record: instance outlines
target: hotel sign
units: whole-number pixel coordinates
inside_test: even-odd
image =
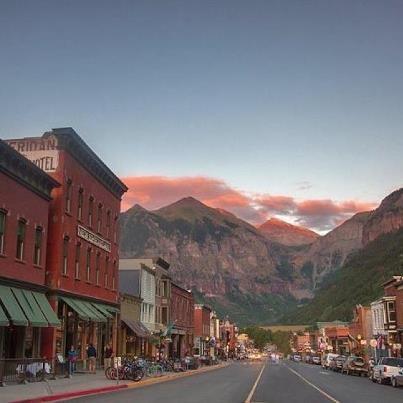
[[[81,238],[94,245],[108,252],[111,252],[111,243],[103,238],[82,226],[78,224],[77,231],[77,235]]]
[[[6,141],[9,145],[44,171],[47,172],[55,172],[59,163],[59,152],[57,148],[57,139],[53,135],[46,138],[29,138],[17,140],[10,140]]]

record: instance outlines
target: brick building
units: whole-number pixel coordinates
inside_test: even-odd
[[[50,302],[61,321],[61,325],[55,329],[48,329],[43,335],[43,344],[46,356],[53,356],[57,353],[65,354],[71,345],[75,346],[80,359],[84,359],[86,345],[91,342],[96,346],[101,363],[104,346],[111,341],[116,352],[116,341],[118,301],[118,220],[121,198],[127,188],[77,134],[72,128],[60,128],[47,132],[41,137],[7,140],[8,144],[32,161],[59,182],[61,186],[53,190],[50,206],[48,235],[46,285],[51,289]]]
[[[181,358],[184,357],[186,353],[191,353],[193,349],[194,327],[194,299],[192,293],[172,282],[171,285],[171,305],[170,309],[173,326],[171,334],[172,343],[169,344],[169,357]]]
[[[194,355],[204,355],[208,353],[208,343],[210,339],[210,315],[212,310],[209,306],[201,304],[195,304],[194,307]]]
[[[47,300],[45,294],[48,290],[45,286],[45,274],[48,268],[46,264],[46,257],[47,239],[49,231],[48,222],[48,213],[52,190],[60,184],[4,142],[0,140],[0,301],[0,358],[37,358],[43,355],[40,347],[43,330],[60,324]]]

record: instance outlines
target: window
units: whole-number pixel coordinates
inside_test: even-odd
[[[97,221],[97,232],[100,233],[101,233],[102,227],[102,206],[101,202],[98,206]]]
[[[80,261],[81,249],[81,245],[82,244],[78,243],[76,245],[75,263],[75,279],[80,279]]]
[[[77,216],[78,220],[82,221],[83,203],[84,199],[83,198],[83,189],[81,188],[79,189],[78,198],[78,205]]]
[[[69,237],[65,236],[63,240],[63,252],[62,269],[62,273],[63,275],[67,275],[68,271],[68,251]]]
[[[2,210],[0,210],[0,254],[4,254],[5,248],[5,235],[6,217],[6,212]]]
[[[115,290],[115,275],[113,272],[112,279],[112,290]]]
[[[109,257],[107,256],[105,261],[105,265],[104,282],[104,287],[107,288],[108,288],[108,279],[109,263]]]
[[[66,185],[66,191],[65,198],[66,196],[65,205],[65,211],[69,213],[71,212],[71,206],[72,188],[72,180],[70,179],[68,179]]]
[[[396,318],[395,303],[394,301],[389,301],[387,302],[388,314],[388,321],[391,322],[396,322]]]
[[[23,260],[24,256],[24,247],[25,239],[26,225],[26,221],[24,220],[20,220],[18,221],[17,234],[17,243],[16,254],[16,258],[20,260]]]
[[[86,281],[89,282],[90,282],[90,273],[91,255],[91,248],[89,248],[87,249],[86,264]]]
[[[34,265],[40,266],[41,262],[42,242],[42,237],[43,231],[41,227],[37,227],[35,230],[35,235],[34,254]]]
[[[168,323],[168,314],[167,307],[162,307],[162,324],[167,325]]]
[[[106,238],[110,239],[109,238],[110,234],[111,218],[111,211],[109,210],[107,211],[106,220]]]
[[[96,285],[99,285],[99,280],[100,264],[100,253],[97,253],[96,256],[96,271],[95,275],[96,275],[95,281]]]
[[[114,243],[117,243],[117,233],[118,227],[117,229],[118,221],[118,216],[116,213],[114,220]]]
[[[94,198],[92,197],[90,197],[89,200],[88,218],[88,223],[89,227],[92,227],[93,221],[93,212]]]

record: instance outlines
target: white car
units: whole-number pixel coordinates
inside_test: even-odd
[[[322,357],[322,362],[321,364],[324,369],[329,369],[330,363],[330,361],[334,360],[340,355],[332,353],[328,353]]]
[[[388,357],[384,357],[379,360],[378,364],[374,366],[371,376],[371,380],[380,384],[386,383],[390,383],[393,377],[399,376],[399,371],[403,366],[403,358]]]

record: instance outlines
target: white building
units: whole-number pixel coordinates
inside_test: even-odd
[[[141,308],[141,321],[151,332],[155,331],[155,322],[156,290],[155,269],[149,267],[137,259],[120,259],[119,263],[120,285],[120,290],[125,293],[137,296],[142,299]]]
[[[385,329],[385,320],[384,299],[382,298],[378,300],[371,303],[372,326],[372,333],[374,337],[381,336],[379,335],[386,336],[387,336],[387,332]]]

